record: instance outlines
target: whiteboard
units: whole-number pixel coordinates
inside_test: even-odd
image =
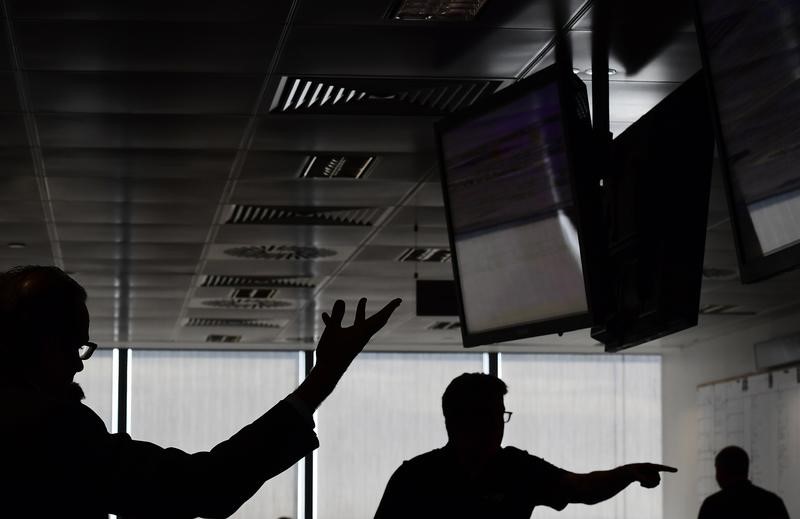
[[[719,490],[715,479],[714,458],[717,452],[727,445],[737,445],[744,448],[750,456],[750,479],[754,484],[776,493],[783,499],[791,517],[800,517],[800,494],[797,490],[800,486],[800,368],[791,368],[741,378],[736,380],[700,386],[697,391],[698,449],[698,507],[707,496]]]

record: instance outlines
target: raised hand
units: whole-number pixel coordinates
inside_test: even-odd
[[[401,299],[395,299],[369,318],[365,317],[366,298],[361,298],[358,303],[354,323],[349,327],[342,327],[342,321],[345,311],[345,303],[341,300],[336,301],[330,314],[322,313],[322,319],[325,325],[325,329],[320,339],[316,350],[317,356],[317,365],[326,368],[344,370],[362,350],[374,334],[378,332],[387,323],[390,316],[401,303]]]
[[[674,473],[678,471],[678,469],[670,466],[648,463],[629,464],[627,466],[631,473],[633,480],[638,481],[642,487],[649,488],[656,488],[661,481],[660,472],[667,472]]]
[[[366,299],[362,298],[358,304],[353,325],[348,327],[342,327],[342,321],[345,311],[345,302],[337,300],[330,314],[322,313],[322,319],[326,326],[316,348],[316,364],[303,383],[295,390],[294,395],[302,401],[312,410],[316,409],[332,391],[355,357],[361,352],[372,336],[384,326],[393,312],[401,303],[401,299],[395,299],[369,318],[365,316]]]

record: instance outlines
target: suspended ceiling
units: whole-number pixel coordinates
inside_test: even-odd
[[[476,20],[468,23],[402,22],[389,18],[394,0],[252,0],[163,2],[19,0],[3,2],[0,63],[0,268],[32,263],[60,265],[88,289],[93,338],[105,346],[306,349],[320,332],[318,315],[340,297],[353,309],[359,297],[368,296],[370,311],[399,296],[406,301],[375,343],[377,349],[460,349],[455,317],[415,317],[414,279],[452,279],[449,262],[398,262],[409,248],[448,248],[431,124],[448,111],[552,64],[555,27],[569,27],[574,67],[591,87],[591,2],[488,2]],[[694,343],[795,311],[800,278],[795,272],[755,285],[742,286],[735,275],[736,261],[721,181],[715,174],[709,219],[706,266],[719,274],[704,280],[702,305],[723,305],[728,313],[701,315],[701,326],[659,341],[657,347]],[[673,31],[663,47],[634,71],[613,55],[609,65],[618,72],[610,78],[611,130],[618,134],[701,67],[695,36],[689,22]],[[325,164],[337,155],[370,162],[361,178],[315,178],[309,163]],[[526,340],[507,348],[596,349],[586,331]],[[360,96],[351,108],[333,107],[336,94]],[[656,14],[633,21],[643,30],[660,25]],[[306,105],[316,95],[314,108],[294,109],[307,82]],[[386,103],[401,94],[426,103]],[[238,288],[266,289],[266,293],[234,293]],[[289,106],[285,103],[294,84],[299,85]]]

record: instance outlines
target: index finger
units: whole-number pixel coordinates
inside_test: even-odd
[[[377,312],[367,320],[374,326],[376,326],[378,329],[384,325],[385,325],[391,315],[397,308],[402,303],[402,299],[398,298],[393,300],[382,308],[381,310]]]
[[[663,472],[668,472],[673,473],[678,472],[678,469],[674,467],[664,465],[656,464],[652,464],[652,468],[658,471]]]

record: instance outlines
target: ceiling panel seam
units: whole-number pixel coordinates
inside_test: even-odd
[[[10,53],[11,64],[21,112],[23,116],[36,183],[43,212],[54,265],[62,269],[65,267],[55,220],[55,215],[51,200],[49,183],[48,183],[37,123],[31,107],[25,74],[22,65],[21,51],[16,43],[15,32],[10,11],[7,4],[6,0],[2,0],[2,13],[5,18],[5,25]]]

